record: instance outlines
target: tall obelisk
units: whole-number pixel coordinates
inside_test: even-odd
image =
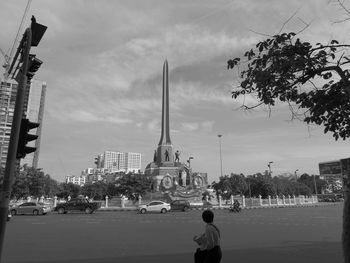
[[[172,145],[170,137],[169,103],[169,92],[168,69],[168,63],[166,59],[163,66],[163,76],[162,99],[162,118],[161,135],[157,150],[157,164],[164,163],[173,163],[173,156]]]

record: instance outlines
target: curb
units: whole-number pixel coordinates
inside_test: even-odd
[[[300,208],[311,207],[328,206],[332,205],[334,206],[338,204],[339,203],[322,204],[324,203],[315,203],[313,204],[290,205],[282,205],[276,206],[278,205],[268,206],[262,206],[246,207],[242,207],[242,210],[259,209],[281,208]],[[114,212],[133,211],[137,211],[138,209],[139,208],[133,207],[127,207],[123,208],[119,207],[112,207],[104,208],[106,207],[102,207],[98,209],[98,211],[109,212]],[[208,209],[217,210],[227,210],[230,208],[228,207],[222,207],[214,206],[212,207],[193,207],[189,209],[192,210],[204,210]]]

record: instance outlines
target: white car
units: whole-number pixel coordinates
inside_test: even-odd
[[[152,201],[148,203],[143,205],[141,205],[139,206],[138,211],[142,214],[146,213],[147,212],[156,212],[165,213],[171,210],[171,205],[168,203],[161,201]]]

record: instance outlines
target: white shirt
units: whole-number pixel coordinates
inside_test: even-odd
[[[216,246],[220,246],[220,234],[217,228],[211,224],[206,224],[205,229],[206,245],[206,249],[210,250]]]

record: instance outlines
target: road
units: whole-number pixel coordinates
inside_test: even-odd
[[[193,262],[193,253],[197,246],[192,240],[193,236],[202,232],[204,227],[201,217],[202,211],[195,211],[184,212],[173,212],[165,214],[137,214],[133,211],[115,212],[97,212],[91,215],[81,214],[73,214],[59,215],[55,213],[44,216],[15,216],[7,225],[2,262],[8,263],[70,262],[74,263],[145,262]],[[226,210],[215,210],[215,224],[221,229],[222,237],[223,263],[234,262],[285,262],[316,262],[320,263],[327,262],[337,263],[342,262],[341,249],[342,204],[325,206],[296,208],[276,208],[243,210],[240,214],[230,213]]]

